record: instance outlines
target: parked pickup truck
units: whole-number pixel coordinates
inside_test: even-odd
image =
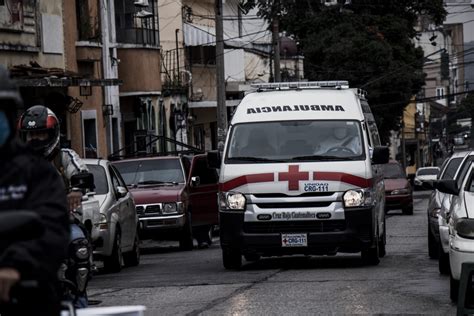
[[[114,162],[131,192],[135,200],[137,213],[139,217],[141,238],[178,239],[180,248],[184,250],[189,250],[193,248],[193,233],[199,243],[203,238],[207,240],[213,226],[218,224],[218,208],[217,203],[218,181],[218,175],[215,169],[208,168],[207,155],[195,155],[193,156],[167,156],[127,159]]]

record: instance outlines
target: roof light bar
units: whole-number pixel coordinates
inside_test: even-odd
[[[251,87],[260,90],[290,89],[326,88],[346,89],[349,88],[349,81],[313,81],[311,82],[285,82],[269,83],[265,83],[251,84]]]

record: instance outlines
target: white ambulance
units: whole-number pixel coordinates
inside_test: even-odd
[[[242,265],[242,255],[248,262],[257,260],[262,256],[275,256],[297,254],[333,255],[338,252],[361,253],[365,263],[376,265],[385,254],[386,229],[385,224],[383,175],[379,164],[388,162],[388,147],[381,146],[376,125],[363,90],[350,89],[347,81],[328,81],[324,82],[276,83],[252,85],[256,90],[246,95],[238,106],[232,118],[223,153],[209,152],[210,165],[220,168],[219,193],[220,237],[224,268],[237,269]]]

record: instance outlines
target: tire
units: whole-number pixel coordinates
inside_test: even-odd
[[[429,258],[434,259],[438,259],[439,257],[439,247],[435,238],[431,232],[429,225],[428,227],[428,246]]]
[[[379,252],[379,240],[378,235],[377,233],[376,243],[375,247],[372,247],[361,251],[361,257],[364,264],[369,265],[377,265],[380,263]]]
[[[386,253],[386,221],[384,216],[384,231],[382,235],[379,240],[379,257],[381,258],[385,257]]]
[[[123,256],[121,248],[121,236],[120,232],[117,227],[116,235],[115,233],[114,243],[111,256],[106,258],[104,261],[104,269],[108,272],[116,273],[121,271],[123,262]]]
[[[124,257],[124,263],[126,267],[138,266],[140,262],[140,241],[139,237],[138,230],[137,230],[132,251],[125,253],[123,257]]]
[[[459,291],[459,285],[460,281],[454,279],[450,273],[450,298],[452,302],[457,303],[458,299]]]
[[[194,245],[193,242],[192,228],[191,219],[190,213],[187,213],[187,218],[184,226],[180,234],[179,241],[179,247],[181,250],[188,251],[193,250]]]
[[[439,254],[438,261],[439,273],[443,275],[447,275],[450,274],[450,269],[449,254],[444,253],[444,252],[440,243],[439,246]]]
[[[245,254],[244,257],[247,262],[254,262],[259,260],[260,259],[260,255],[256,254]]]
[[[222,251],[223,264],[225,269],[230,270],[237,270],[241,268],[242,262],[242,256],[240,250],[227,248],[223,248]]]
[[[410,207],[406,207],[402,209],[402,213],[405,215],[413,215],[413,206],[408,206]]]

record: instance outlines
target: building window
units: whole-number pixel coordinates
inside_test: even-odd
[[[87,110],[82,112],[82,124],[83,138],[84,158],[97,158],[97,143],[98,145],[97,136],[97,115],[95,110]]]
[[[216,53],[215,46],[189,46],[189,55],[191,64],[209,65],[213,65],[216,64]]]
[[[15,30],[23,30],[24,24],[24,6],[23,0],[0,0],[0,27],[3,28]]]
[[[436,88],[436,95],[438,100],[444,99],[444,87],[438,88],[440,87]]]
[[[115,0],[115,14],[116,28],[117,42],[122,43],[137,44],[159,46],[158,4],[156,0],[142,0],[138,1],[122,0]],[[134,5],[139,2],[141,5]]]
[[[89,5],[89,1],[85,0],[76,0],[76,23],[78,38],[79,41],[87,41],[100,42],[99,19],[92,14]]]

